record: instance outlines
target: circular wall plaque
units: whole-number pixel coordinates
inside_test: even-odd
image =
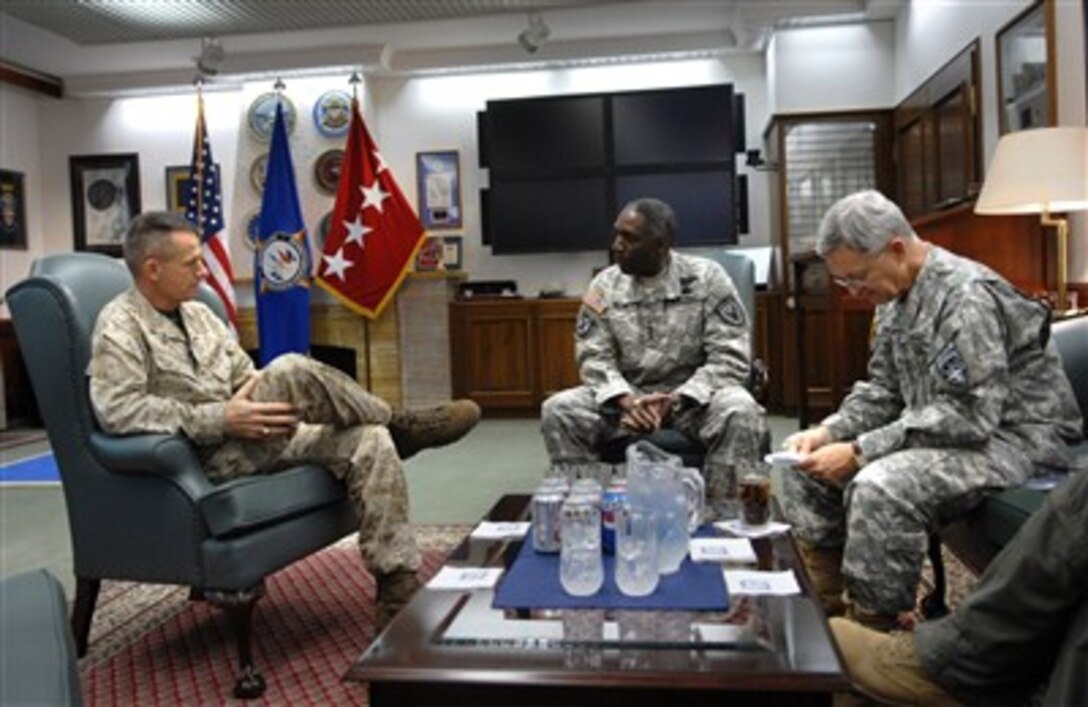
[[[314,169],[315,180],[320,190],[328,194],[334,194],[338,188],[344,154],[344,149],[330,149],[321,154],[315,162]]]
[[[318,254],[323,253],[326,239],[331,223],[333,212],[331,209],[321,219],[318,225],[316,236],[316,250]]]
[[[263,193],[266,181],[269,153],[262,153],[255,158],[250,169],[250,175],[251,183],[258,193]]]
[[[321,95],[314,105],[313,116],[318,132],[328,137],[337,137],[345,135],[349,129],[351,113],[351,95],[341,90],[331,90]]]
[[[286,131],[288,135],[292,134],[296,121],[296,111],[291,100],[284,95],[273,91],[258,96],[250,106],[247,116],[247,124],[252,134],[259,140],[266,142],[270,141],[274,124],[277,102],[282,102],[283,107]]]
[[[244,230],[242,235],[244,244],[252,250],[257,250],[257,241],[259,234],[260,214],[260,210],[258,209],[251,212],[244,218],[243,222]]]

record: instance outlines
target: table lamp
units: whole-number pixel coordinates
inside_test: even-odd
[[[1053,215],[1088,209],[1088,127],[1053,127],[1012,132],[1001,137],[974,209],[979,215],[1040,214],[1043,226],[1055,226],[1057,235],[1057,261],[1058,311],[1066,310],[1067,256],[1068,225],[1065,217]]]

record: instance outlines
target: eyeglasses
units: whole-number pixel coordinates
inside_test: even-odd
[[[863,271],[849,275],[831,277],[832,282],[844,288],[852,291],[860,289],[868,280],[871,274],[873,266],[879,258],[887,252],[887,247],[867,257],[866,260],[867,264]]]

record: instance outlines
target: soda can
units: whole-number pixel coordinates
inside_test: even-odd
[[[602,549],[605,554],[615,554],[615,532],[617,516],[620,508],[626,500],[626,481],[622,479],[617,479],[612,481],[603,493],[601,500],[602,534]]]
[[[534,551],[542,553],[557,553],[561,550],[560,535],[560,510],[565,498],[563,494],[547,490],[538,490],[531,498],[532,538]]]

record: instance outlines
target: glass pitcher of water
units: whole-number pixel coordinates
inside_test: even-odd
[[[648,442],[639,442],[627,448],[627,503],[632,507],[646,509],[654,513],[657,530],[659,571],[664,575],[677,571],[688,551],[690,534],[699,526],[705,505],[705,484],[698,470],[683,467],[680,459],[663,451]]]

